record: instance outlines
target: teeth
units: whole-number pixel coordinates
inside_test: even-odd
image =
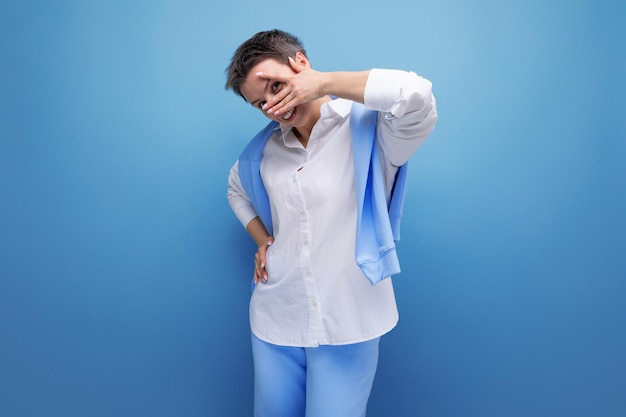
[[[288,111],[283,117],[284,120],[286,120],[290,118],[292,116],[294,109],[292,109]]]

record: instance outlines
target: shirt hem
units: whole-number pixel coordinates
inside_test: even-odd
[[[309,344],[273,340],[260,334],[254,328],[250,328],[253,335],[264,342],[279,346],[294,347],[308,347],[331,346],[337,346],[353,344],[365,342],[381,337],[390,332],[397,326],[399,319],[397,316],[392,325],[384,330],[375,332],[369,335],[357,337],[351,339],[339,341],[321,341],[316,344],[307,343]]]

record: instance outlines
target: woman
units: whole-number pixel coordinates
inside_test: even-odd
[[[320,72],[313,69],[302,44],[295,36],[278,29],[255,34],[237,49],[227,70],[227,86],[273,121],[251,141],[231,170],[227,195],[232,209],[258,246],[253,277],[255,285],[250,304],[250,316],[255,374],[255,416],[288,417],[329,417],[364,416],[377,365],[379,339],[397,324],[398,314],[390,275],[399,272],[393,237],[397,237],[398,217],[391,216],[387,210],[395,204],[397,215],[401,211],[405,163],[432,131],[437,119],[436,106],[429,81],[411,72],[375,69],[355,72]]]

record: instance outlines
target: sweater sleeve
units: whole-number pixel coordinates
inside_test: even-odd
[[[238,219],[245,228],[252,219],[258,216],[249,198],[244,190],[239,176],[238,167],[238,162],[235,162],[230,171],[228,181],[227,199],[231,208]]]

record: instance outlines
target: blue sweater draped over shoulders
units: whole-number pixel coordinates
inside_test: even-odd
[[[352,106],[350,123],[353,149],[357,203],[357,225],[355,258],[358,265],[372,285],[400,272],[400,267],[395,242],[400,239],[400,225],[404,201],[407,164],[402,165],[397,172],[388,206],[386,198],[382,168],[380,163],[378,145],[376,138],[377,112],[366,109],[364,105],[355,102]],[[242,185],[261,220],[270,234],[273,235],[270,202],[260,174],[260,166],[263,150],[267,141],[278,126],[278,122],[272,121],[251,140],[241,153],[238,163],[239,174]]]

